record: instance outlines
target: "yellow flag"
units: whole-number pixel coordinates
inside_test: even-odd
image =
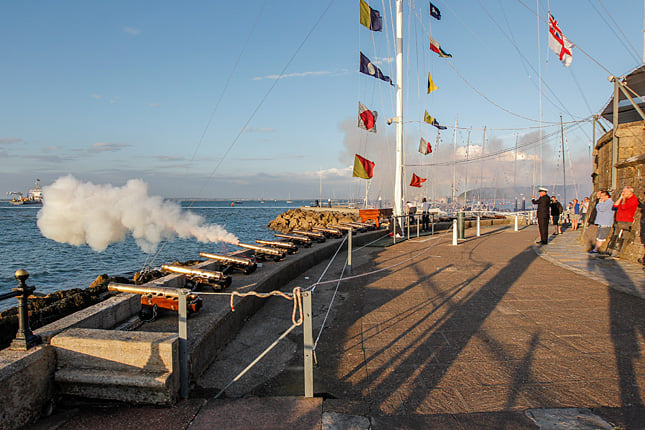
[[[433,123],[433,117],[429,115],[429,114],[426,109],[424,115],[424,122],[425,122],[432,125]]]
[[[427,94],[437,89],[439,88],[434,84],[430,72],[428,75],[428,83]]]

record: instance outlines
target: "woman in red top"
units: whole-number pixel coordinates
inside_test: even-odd
[[[613,208],[616,212],[615,223],[611,238],[606,252],[611,252],[610,248],[620,252],[625,242],[629,243],[631,239],[632,224],[634,220],[634,215],[639,206],[639,200],[634,194],[634,189],[630,186],[625,186],[618,200],[614,203]],[[617,247],[617,242],[619,242]]]

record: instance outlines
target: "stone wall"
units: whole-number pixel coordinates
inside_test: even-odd
[[[618,145],[617,184],[617,189],[612,191],[612,199],[616,201],[623,187],[628,185],[634,187],[635,194],[641,201],[645,202],[645,146],[645,121],[640,121],[619,125],[616,133]],[[594,170],[592,174],[594,195],[600,189],[610,189],[612,182],[612,144],[613,130],[609,130],[598,140],[593,152]],[[641,220],[641,211],[637,211],[632,229],[632,238],[623,248],[619,257],[634,261],[643,255],[643,245],[640,240]]]

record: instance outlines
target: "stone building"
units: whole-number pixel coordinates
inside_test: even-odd
[[[645,121],[642,115],[645,105],[645,97],[638,97],[639,93],[645,95],[645,66],[641,66],[622,78],[616,78],[614,95],[601,114],[606,119],[615,125],[615,129],[609,130],[597,140],[593,153],[593,171],[592,176],[594,195],[600,189],[607,189],[612,191],[612,199],[616,201],[624,186],[632,186],[636,196],[645,204]],[[643,255],[643,244],[641,240],[641,211],[637,210],[629,240],[620,249],[620,257],[635,261]],[[618,113],[614,117],[614,97],[618,94]],[[614,142],[618,151],[614,152]],[[629,99],[625,94],[629,94]]]

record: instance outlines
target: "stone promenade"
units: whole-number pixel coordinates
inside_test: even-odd
[[[37,428],[84,429],[122,428],[143,429],[432,429],[645,428],[645,356],[645,302],[639,296],[645,285],[645,274],[637,264],[628,267],[590,259],[571,231],[555,238],[542,249],[533,245],[538,232],[533,225],[516,232],[509,225],[483,229],[481,237],[469,237],[453,247],[449,235],[425,236],[385,248],[365,248],[354,253],[354,274],[386,269],[373,275],[341,283],[331,319],[327,321],[316,352],[318,367],[314,369],[316,399],[302,399],[302,334],[294,330],[289,338],[297,348],[282,371],[256,384],[247,382],[246,397],[211,400],[218,382],[209,389],[206,375],[188,399],[169,409],[144,408],[78,409],[60,413],[39,423]],[[274,300],[269,311],[289,324],[291,305]],[[245,356],[242,338],[233,358],[245,365],[255,357]],[[319,303],[314,295],[316,320],[319,327],[328,301]],[[322,262],[304,276],[316,280],[328,262]],[[270,326],[266,336],[269,344],[283,330]],[[332,265],[328,278],[339,275],[343,261]],[[303,278],[286,287],[305,286]]]

